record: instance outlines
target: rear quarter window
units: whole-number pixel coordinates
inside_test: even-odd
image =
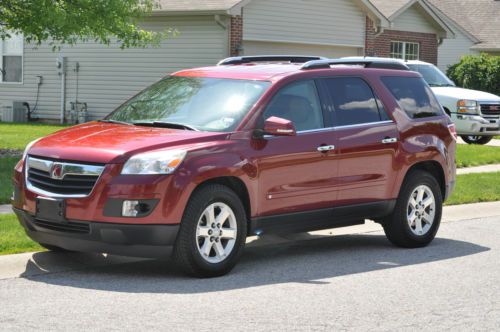
[[[396,99],[401,108],[403,109],[410,118],[415,119],[431,117],[441,115],[443,114],[441,107],[430,89],[422,78],[414,77],[381,77],[382,81]]]

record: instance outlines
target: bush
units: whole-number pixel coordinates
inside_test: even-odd
[[[493,56],[483,53],[477,56],[469,55],[462,57],[460,63],[450,66],[447,71],[447,76],[459,86],[466,88],[489,92],[500,96],[500,56]]]

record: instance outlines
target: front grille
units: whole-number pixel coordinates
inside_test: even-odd
[[[32,185],[45,191],[63,195],[65,194],[88,195],[92,190],[99,176],[66,175],[63,179],[52,179],[49,172],[48,172],[32,168],[28,170],[28,179]]]
[[[90,194],[104,169],[104,165],[95,165],[56,161],[32,157],[27,157],[26,168],[26,177],[28,189],[37,193],[55,197],[84,197]]]
[[[88,223],[72,222],[51,222],[39,219],[35,219],[33,222],[36,226],[50,230],[54,231],[71,233],[88,234],[90,233],[90,227]]]
[[[481,113],[484,115],[500,115],[500,103],[494,103],[490,104],[481,104]]]

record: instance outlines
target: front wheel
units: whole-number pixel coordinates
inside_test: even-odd
[[[442,211],[442,195],[439,185],[434,177],[429,173],[422,171],[412,171],[408,176],[402,187],[393,213],[383,221],[383,228],[388,239],[395,245],[408,248],[414,248],[426,246],[434,239],[440,224]]]
[[[468,144],[476,144],[483,145],[489,143],[492,139],[494,137],[490,136],[478,136],[466,135],[462,135],[461,138]]]
[[[247,227],[245,210],[238,196],[231,189],[222,185],[214,184],[205,186],[195,192],[189,202],[184,213],[174,251],[174,257],[179,266],[188,274],[198,277],[212,277],[224,275],[234,267],[238,260],[245,244]]]

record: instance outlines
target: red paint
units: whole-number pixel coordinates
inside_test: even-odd
[[[455,141],[448,126],[451,122],[446,115],[420,120],[410,120],[379,80],[380,76],[420,76],[412,72],[341,67],[337,68],[301,71],[297,65],[243,65],[201,68],[179,72],[174,75],[241,79],[268,80],[273,85],[260,99],[233,133],[213,133],[132,126],[95,122],[80,125],[57,132],[37,142],[30,150],[30,155],[48,158],[106,164],[105,170],[89,197],[67,199],[67,219],[116,223],[167,224],[179,223],[188,200],[195,188],[206,181],[220,177],[232,177],[241,180],[249,193],[251,217],[262,216],[396,198],[404,178],[410,167],[421,161],[434,161],[443,169],[446,185],[455,181]],[[285,85],[296,80],[337,76],[358,76],[368,82],[383,103],[393,122],[362,127],[326,129],[314,132],[295,133],[297,135],[255,138],[252,131],[259,126],[259,116],[274,94]],[[189,150],[186,158],[173,175],[120,175],[124,162],[131,156],[141,152],[172,148]],[[103,216],[103,208],[107,198],[147,199],[156,198],[161,201],[149,216],[141,218],[117,218]],[[23,163],[19,163],[15,170],[14,181],[21,189],[21,202],[15,206],[34,214],[36,195],[25,188]],[[293,124],[270,121],[269,126],[293,129]],[[323,145],[335,145],[335,150],[320,153],[317,148]],[[380,143],[386,137],[396,137],[399,141],[389,144]]]

